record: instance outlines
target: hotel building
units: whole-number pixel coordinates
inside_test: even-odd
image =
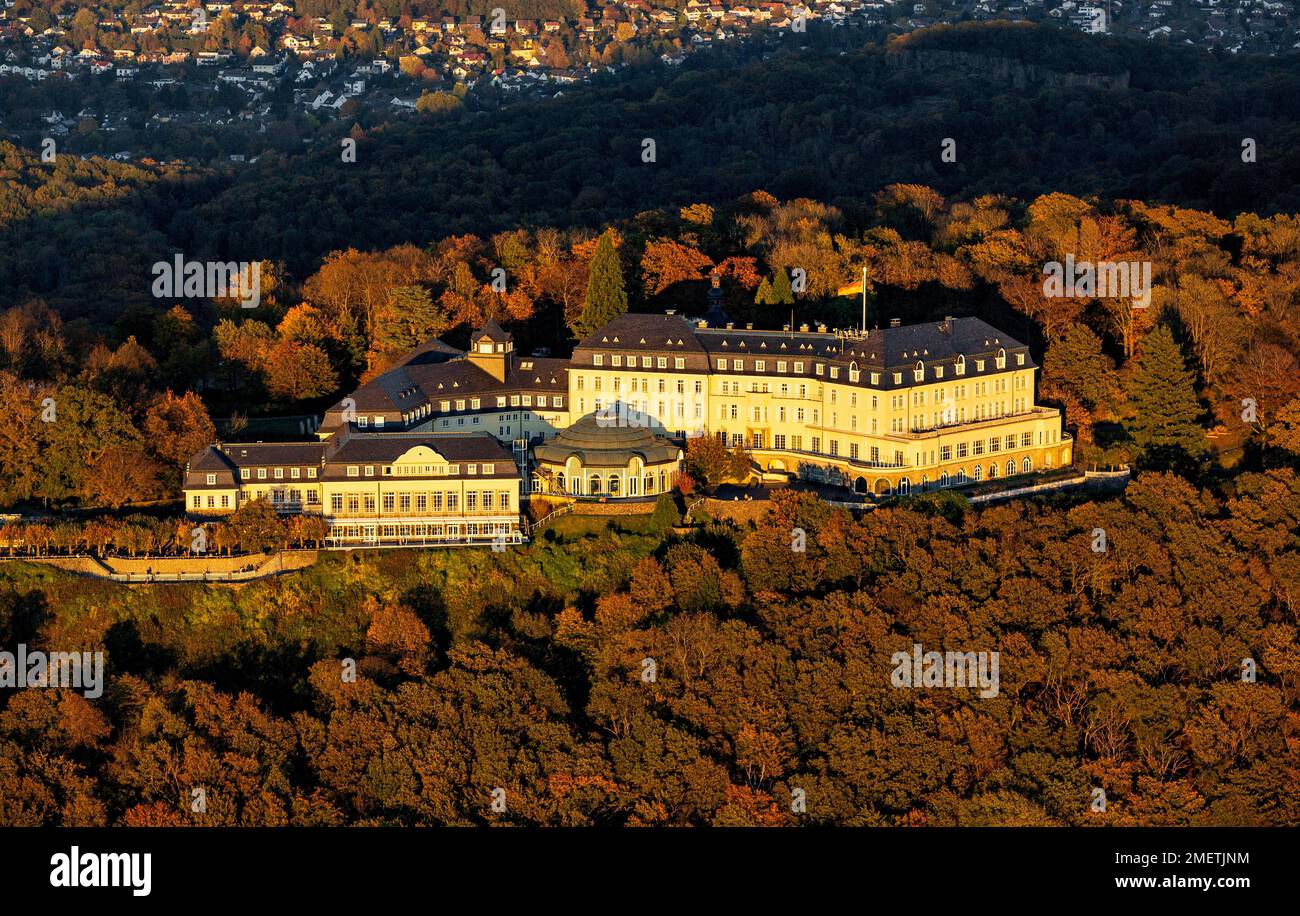
[[[187,509],[195,515],[225,515],[247,500],[264,495],[283,512],[320,512],[331,524],[330,546],[489,541],[500,532],[518,539],[519,500],[523,492],[617,499],[648,496],[673,488],[688,438],[707,434],[750,450],[757,475],[796,477],[881,496],[960,486],[985,480],[1029,474],[1071,464],[1073,441],[1062,430],[1060,411],[1034,404],[1036,366],[1025,345],[975,317],[845,333],[806,326],[775,331],[719,325],[669,314],[624,314],[577,344],[569,360],[518,356],[510,335],[492,321],[472,335],[467,353],[431,340],[399,366],[366,383],[326,412],[317,443],[216,444],[189,463],[185,488]]]

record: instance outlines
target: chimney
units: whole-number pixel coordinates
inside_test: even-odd
[[[901,319],[897,318],[890,318],[890,328],[897,328],[901,326]]]

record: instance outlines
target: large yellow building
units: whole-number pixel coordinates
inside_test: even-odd
[[[248,499],[265,496],[283,512],[319,512],[331,523],[330,545],[464,542],[519,535],[518,516],[526,478],[528,491],[612,498],[644,497],[673,487],[686,439],[706,434],[749,449],[760,473],[790,476],[878,495],[911,493],[1033,473],[1072,463],[1072,444],[1056,409],[1035,405],[1035,365],[1026,346],[977,318],[950,318],[922,324],[846,332],[804,327],[774,331],[711,325],[671,314],[624,314],[577,344],[569,360],[518,356],[511,336],[493,322],[473,334],[464,353],[435,340],[419,348],[403,364],[367,383],[326,412],[317,443],[216,444],[189,463],[185,487],[187,509],[196,515],[226,515]]]
[[[579,343],[569,364],[569,403],[575,417],[594,412],[614,425],[642,424],[676,438],[714,434],[730,446],[746,445],[761,468],[880,494],[959,485],[1068,465],[1072,460],[1072,440],[1062,432],[1060,412],[1034,404],[1036,367],[1026,346],[976,318],[947,318],[939,322],[855,332],[828,332],[826,328],[770,331],[693,323],[675,315],[627,314]]]

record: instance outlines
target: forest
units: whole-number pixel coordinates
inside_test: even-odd
[[[1289,468],[1244,473],[1225,485],[1202,489],[1171,473],[1144,474],[1119,499],[1020,502],[974,512],[960,497],[920,497],[855,518],[806,494],[781,493],[754,527],[707,522],[682,536],[639,530],[554,531],[518,552],[425,551],[335,555],[306,571],[235,590],[194,587],[134,588],[75,578],[32,565],[0,565],[0,644],[105,649],[106,693],[93,703],[72,690],[11,691],[0,709],[0,821],[7,824],[238,825],[442,824],[589,825],[1275,825],[1300,823],[1300,655],[1295,617],[1300,600],[1300,478]],[[1000,652],[1000,695],[891,687],[891,655],[912,647]],[[808,531],[807,552],[789,550],[791,527]],[[1093,788],[1106,791],[1106,811],[1092,810]],[[493,790],[505,789],[506,811],[493,811]],[[802,789],[806,811],[791,812],[793,790]],[[1107,550],[1093,550],[1096,528],[1107,532]],[[193,811],[193,790],[203,790],[207,809]]]
[[[178,249],[191,257],[282,262],[290,280],[303,282],[331,251],[432,244],[449,235],[488,235],[517,228],[588,228],[701,202],[720,207],[760,188],[782,199],[809,197],[838,207],[854,231],[870,227],[869,198],[887,183],[924,183],[946,196],[971,199],[990,192],[1028,199],[1050,192],[1166,203],[1231,216],[1300,212],[1295,187],[1300,168],[1296,130],[1300,77],[1290,59],[1243,59],[1114,40],[1100,43],[1060,30],[1012,26],[923,31],[882,46],[807,48],[749,61],[741,51],[694,55],[680,70],[631,68],[560,98],[431,114],[417,124],[391,123],[379,116],[339,125],[331,141],[290,157],[269,151],[250,169],[179,170],[176,163],[104,167],[64,157],[55,168],[0,142],[0,305],[42,296],[65,316],[114,320],[130,307],[148,306],[148,266]],[[955,65],[899,66],[901,51],[941,50],[959,38],[967,53],[1039,66],[1048,57],[1060,72],[1085,75],[1129,73],[1127,89],[1106,89],[1033,80],[1019,87],[992,67],[974,73]],[[358,140],[356,162],[343,162],[338,144],[345,135]],[[941,161],[944,138],[956,140],[956,162]],[[641,162],[645,138],[656,140],[656,160]],[[1256,141],[1256,162],[1241,161],[1246,138]]]

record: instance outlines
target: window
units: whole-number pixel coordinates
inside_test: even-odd
[[[385,425],[385,418],[382,416],[375,416],[373,419],[375,428],[383,428]]]
[[[206,483],[209,485],[215,485],[216,481],[216,473],[210,473],[206,475]]]
[[[956,454],[958,459],[966,458],[968,454],[968,448],[967,443],[962,442],[957,445]]]
[[[259,480],[265,480],[267,477],[267,468],[259,468],[257,475]]]
[[[346,473],[348,477],[359,477],[359,466],[348,466]]]
[[[613,354],[611,357],[611,365],[615,367],[620,367],[622,364],[622,357],[618,354]],[[630,357],[630,363],[634,365],[635,363],[635,357]]]
[[[367,477],[375,477],[375,472],[374,474],[375,469],[373,465],[365,465],[364,476]]]
[[[667,357],[657,357],[657,368],[663,369],[667,367]]]
[[[242,468],[240,473],[242,480],[246,480],[250,479],[251,474],[250,469],[246,468]]]
[[[593,354],[593,366],[603,366],[603,354]]]
[[[685,359],[680,357],[674,359],[674,368],[680,370],[685,368]]]
[[[1024,473],[1030,473],[1033,469],[1033,464],[1031,458],[1025,457],[1022,463],[1022,468]]]
[[[755,371],[760,372],[765,372],[765,360],[756,360],[755,365]]]

